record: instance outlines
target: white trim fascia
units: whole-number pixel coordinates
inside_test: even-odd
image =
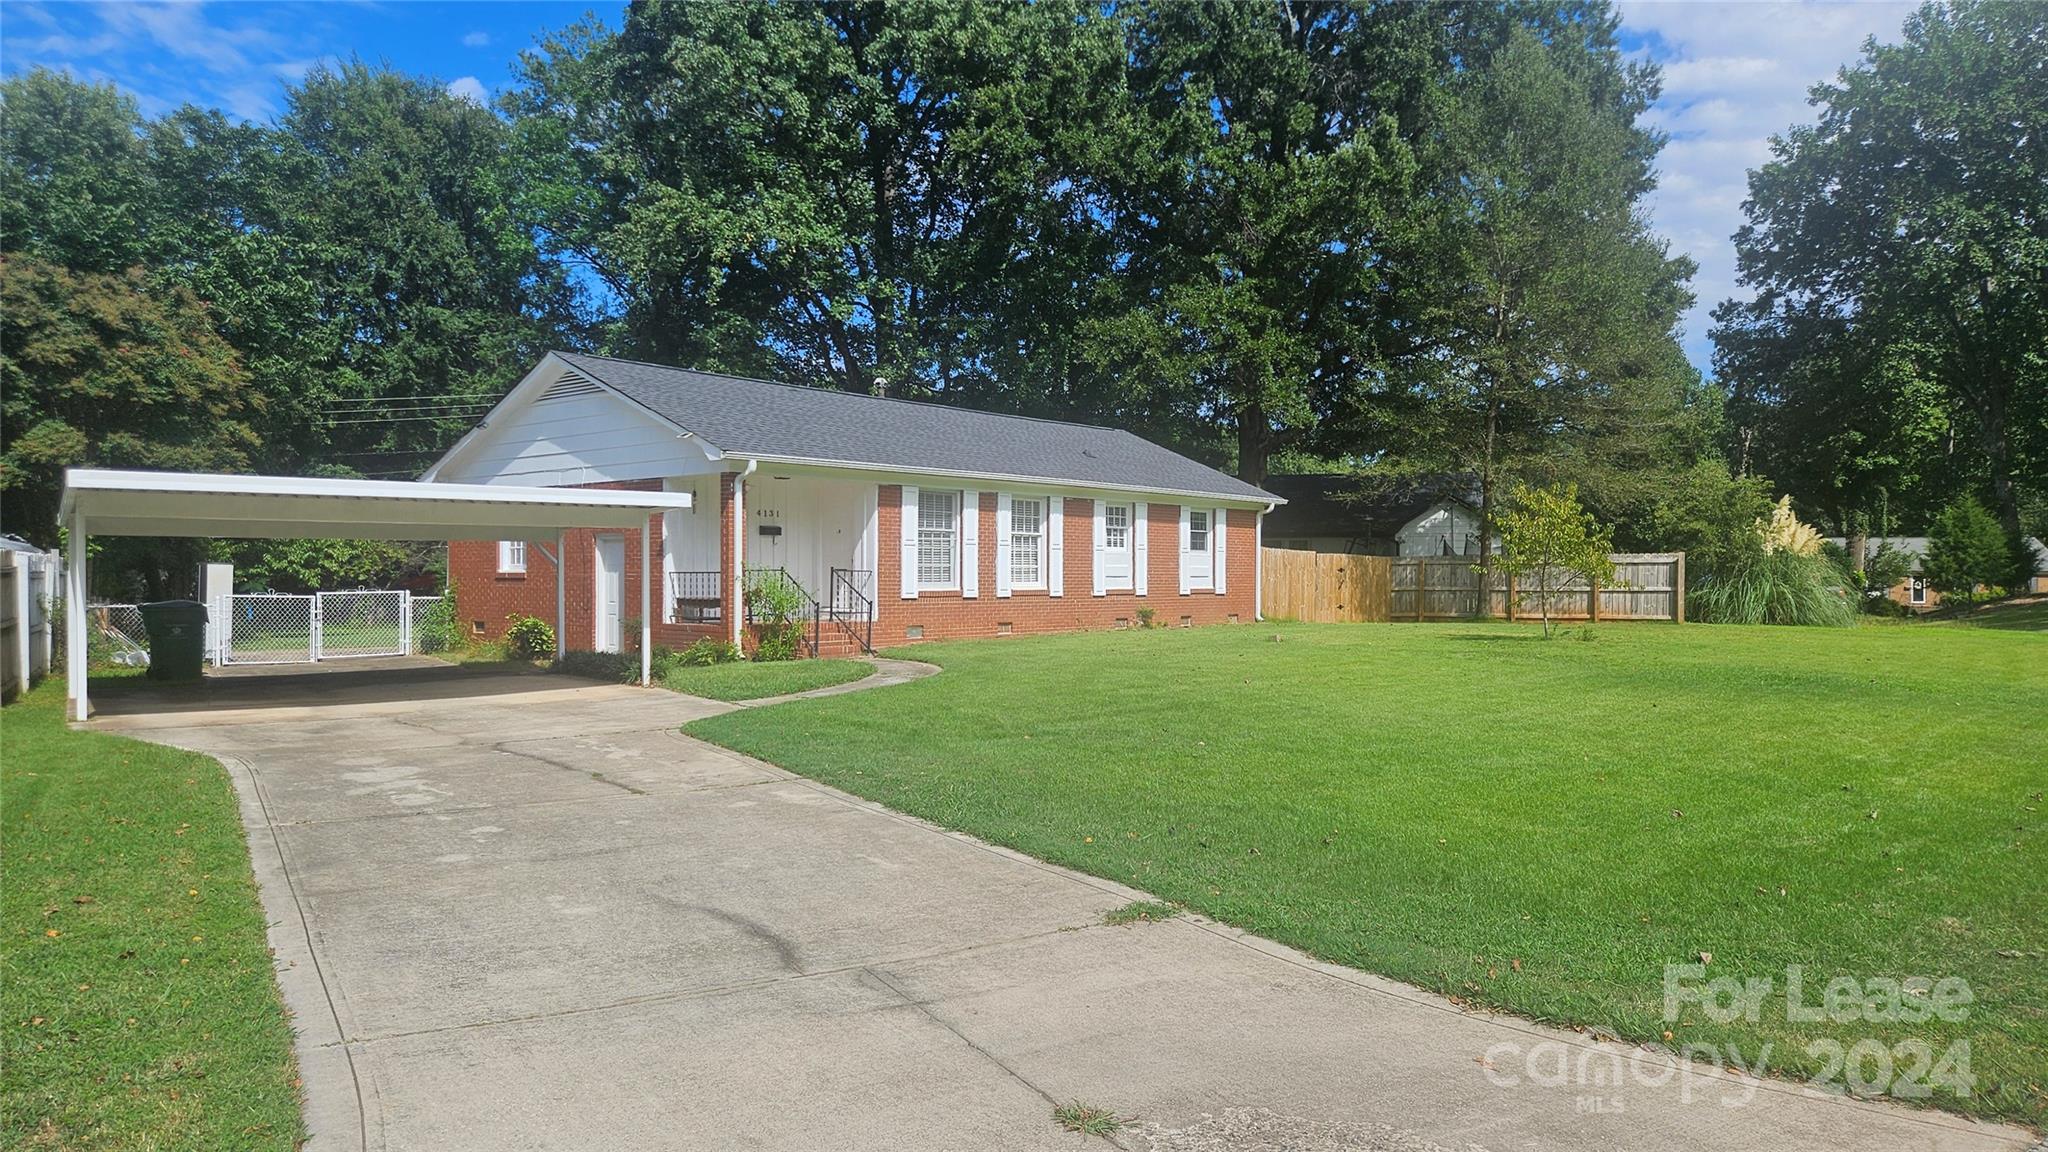
[[[1287,501],[1276,496],[1250,496],[1203,491],[1142,487],[1106,487],[1096,482],[961,470],[933,469],[906,469],[899,466],[763,454],[748,456],[765,464],[782,464],[827,471],[853,471],[880,477],[879,483],[895,482],[920,483],[923,479],[936,478],[951,481],[981,481],[980,489],[1003,488],[1015,492],[1042,492],[1092,498],[1099,496],[1117,502],[1133,502],[1143,497],[1162,496],[1251,510],[1274,507]]]
[[[690,508],[691,494],[628,490],[444,483],[424,483],[416,481],[102,469],[66,469],[60,515],[69,514],[81,493],[116,492],[217,496],[273,496],[340,499],[393,500],[424,503],[458,503],[596,507],[657,510]]]
[[[486,434],[493,424],[524,409],[561,378],[565,371],[575,370],[596,384],[606,395],[624,403],[703,452],[707,460],[715,462],[726,459],[723,451],[667,417],[618,390],[596,375],[570,365],[551,350],[473,427],[420,475],[421,482],[435,482],[444,469],[460,463],[488,438]]]

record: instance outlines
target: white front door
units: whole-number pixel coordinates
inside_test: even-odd
[[[618,652],[622,650],[622,608],[625,592],[625,551],[623,535],[603,534],[595,538],[594,634],[593,649],[600,652]]]
[[[1130,587],[1132,579],[1132,558],[1134,525],[1132,504],[1105,504],[1103,509],[1104,576],[1106,585],[1114,587]]]

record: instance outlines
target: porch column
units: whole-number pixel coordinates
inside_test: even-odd
[[[730,546],[727,550],[727,558],[730,564],[730,597],[727,607],[727,613],[730,623],[730,641],[736,647],[744,648],[745,532],[744,489],[745,478],[757,464],[751,460],[743,471],[724,474],[730,486],[732,515],[729,524]]]
[[[653,580],[651,569],[651,527],[644,519],[640,531],[640,561],[642,578],[639,583],[640,601],[640,681],[643,688],[651,683],[651,598],[650,591]]]
[[[552,558],[555,576],[555,656],[558,662],[566,655],[566,623],[565,600],[566,568],[566,530],[558,529],[555,545],[555,553]]]
[[[86,520],[82,513],[74,512],[69,527],[67,546],[66,580],[67,676],[68,693],[73,705],[73,719],[85,721],[90,713],[87,692],[86,561]]]

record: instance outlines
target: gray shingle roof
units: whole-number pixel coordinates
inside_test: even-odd
[[[565,363],[698,436],[727,455],[981,477],[1031,480],[1099,488],[1189,494],[1239,500],[1277,501],[1274,495],[1125,431],[770,382],[578,353],[556,352]]]

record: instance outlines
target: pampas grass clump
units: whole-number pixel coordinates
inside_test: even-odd
[[[1837,567],[1822,556],[1783,548],[1763,553],[1748,563],[1705,577],[1689,592],[1689,613],[1701,621],[1719,623],[1850,627],[1854,624],[1857,611],[1856,597]]]

